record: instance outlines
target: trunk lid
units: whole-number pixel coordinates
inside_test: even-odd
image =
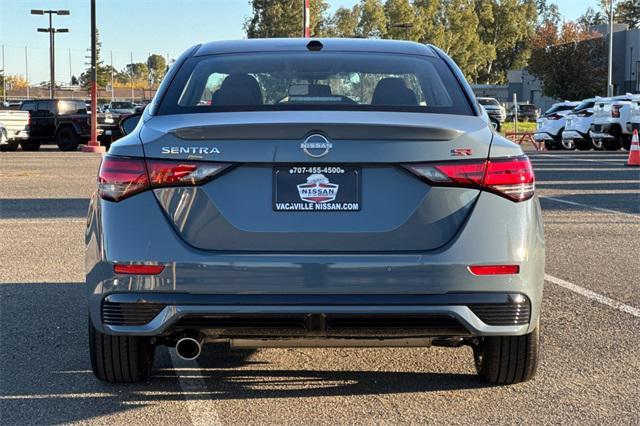
[[[434,250],[452,239],[465,222],[479,193],[477,189],[432,187],[400,166],[407,163],[477,159],[487,159],[493,133],[481,118],[417,113],[288,111],[284,112],[262,112],[191,114],[152,117],[146,122],[141,134],[146,158],[235,163],[234,167],[204,185],[155,189],[154,193],[161,207],[178,234],[191,246],[205,250],[267,252],[377,252]],[[325,148],[315,148],[313,142],[305,152],[304,143],[310,135],[321,135],[331,144],[327,154],[317,158],[310,156],[324,153]],[[318,204],[342,208],[351,206],[351,210],[319,210]],[[313,206],[308,210],[290,211],[289,207]]]

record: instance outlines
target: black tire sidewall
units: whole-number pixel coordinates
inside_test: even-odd
[[[80,142],[80,138],[73,129],[68,127],[64,127],[57,132],[55,139],[59,149],[62,151],[73,151],[77,150]]]

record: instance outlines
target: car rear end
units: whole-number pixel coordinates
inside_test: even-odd
[[[557,149],[561,148],[562,136],[562,132],[565,127],[565,118],[578,103],[576,102],[564,102],[555,104],[540,117],[536,122],[536,131],[533,136],[537,142],[544,142],[547,149]]]
[[[586,150],[592,148],[591,139],[589,133],[590,127],[593,119],[595,99],[586,99],[574,108],[570,113],[565,116],[565,124],[563,132],[562,130],[563,147],[572,146],[582,150]]]
[[[544,243],[539,205],[534,195],[534,177],[529,160],[518,146],[493,133],[478,111],[469,88],[454,63],[437,49],[410,43],[350,40],[241,42],[239,49],[219,42],[192,49],[178,62],[134,132],[114,144],[100,167],[98,191],[90,206],[87,233],[87,270],[94,372],[106,381],[128,381],[145,376],[120,375],[98,358],[106,348],[134,342],[148,358],[153,344],[173,345],[182,357],[194,358],[204,343],[225,343],[235,347],[366,346],[474,346],[479,373],[494,383],[512,383],[532,377],[536,362],[523,363],[524,356],[534,356],[544,271]],[[513,343],[511,358],[496,360],[496,353]]]

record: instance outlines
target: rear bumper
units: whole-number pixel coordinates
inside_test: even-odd
[[[463,293],[432,295],[370,295],[366,296],[344,295],[213,295],[124,293],[110,295],[103,300],[101,314],[104,330],[110,334],[166,336],[187,331],[199,331],[215,339],[262,338],[378,338],[456,336],[522,335],[528,331],[531,317],[531,306],[528,297],[518,293]]]
[[[578,131],[576,130],[567,130],[562,132],[562,139],[565,140],[578,140],[589,139],[590,137],[588,132],[588,130],[586,134]]]
[[[555,136],[549,133],[545,132],[538,132],[534,133],[533,137],[535,141],[555,141]]]

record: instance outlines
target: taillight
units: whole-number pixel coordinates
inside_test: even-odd
[[[580,117],[589,117],[593,115],[593,112],[587,111],[583,111],[576,114],[576,115]]]
[[[227,164],[186,161],[146,160],[139,158],[105,156],[101,165],[98,177],[98,193],[104,199],[112,201],[119,201],[130,196],[152,188],[174,186],[195,186],[206,182],[231,165]]]
[[[546,118],[550,120],[558,120],[563,117],[562,116],[557,114],[552,114],[546,117]]]
[[[111,201],[119,201],[130,196],[146,190],[150,188],[144,159],[138,158],[105,156],[102,161],[98,176],[98,192],[101,198]]]
[[[486,160],[457,161],[438,163],[427,163],[404,165],[407,169],[425,180],[432,186],[446,186],[476,188],[492,192],[516,202],[528,200],[534,195],[535,187],[535,178],[529,158],[525,156],[510,158],[499,158]]]
[[[180,186],[190,186],[202,184],[210,180],[216,175],[229,166],[230,164],[197,162],[187,162],[159,160],[147,160],[147,168],[152,188],[153,187]]]
[[[614,118],[620,118],[620,110],[622,107],[622,105],[612,105],[611,112],[611,117]]]

